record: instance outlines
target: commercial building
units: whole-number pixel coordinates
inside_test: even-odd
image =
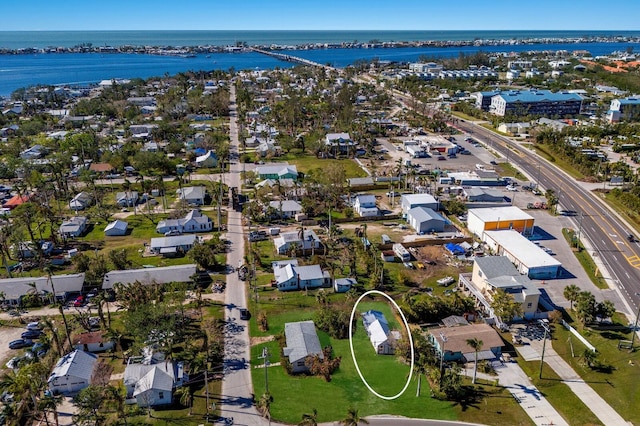
[[[504,230],[500,231],[485,231],[485,241],[491,249],[496,255],[505,256],[512,262],[520,273],[526,275],[532,279],[552,279],[558,277],[560,273],[562,264],[552,256],[515,230]]]
[[[534,218],[517,207],[513,206],[506,206],[504,207],[478,208],[468,210],[468,230],[474,234],[482,240],[486,242],[485,231],[496,230],[504,230],[513,229],[525,235],[531,234],[534,226]]]
[[[630,121],[638,120],[640,117],[640,97],[635,96],[633,97],[629,97],[622,99],[615,99],[611,101],[610,107],[606,117],[609,122]]]
[[[489,107],[489,111],[494,114],[500,116],[512,115],[517,116],[534,115],[551,117],[556,116],[563,117],[569,115],[578,115],[581,111],[583,98],[578,94],[566,92],[553,92],[546,90],[533,90],[529,91],[503,91],[491,97],[491,103]]]
[[[520,274],[506,256],[475,257],[473,272],[459,275],[459,287],[468,292],[476,301],[476,307],[486,315],[490,317],[496,317],[491,304],[495,293],[501,290],[512,296],[515,302],[520,304],[523,317],[527,319],[532,319],[537,311],[540,294],[538,289],[528,277]],[[500,321],[508,321],[513,318],[499,318]]]

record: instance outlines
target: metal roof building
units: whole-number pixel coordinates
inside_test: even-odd
[[[562,263],[544,251],[518,232],[513,230],[505,230],[501,231],[485,231],[485,241],[497,255],[505,256],[514,264],[516,268],[521,274],[525,274],[532,279],[550,279],[558,277]]]
[[[318,355],[322,360],[323,356],[322,350],[315,326],[314,321],[300,321],[302,322],[285,323],[285,330],[286,346],[283,351],[285,356],[288,357],[293,373],[308,371],[308,368],[305,363],[305,358],[310,355]]]

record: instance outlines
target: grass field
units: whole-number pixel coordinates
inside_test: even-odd
[[[319,159],[314,156],[296,156],[290,155],[284,158],[291,164],[295,164],[299,172],[307,173],[313,169],[323,169],[330,164],[337,164],[341,165],[345,168],[346,178],[361,177],[368,176],[353,159]]]
[[[333,376],[331,382],[325,382],[322,378],[307,376],[289,376],[281,366],[268,367],[268,380],[269,390],[273,396],[272,411],[273,418],[289,423],[299,423],[303,413],[311,412],[314,408],[318,410],[318,420],[322,422],[339,420],[345,416],[349,407],[358,408],[361,416],[377,414],[396,414],[411,417],[449,419],[456,419],[456,413],[450,402],[438,401],[430,398],[427,382],[423,379],[421,395],[418,399],[415,395],[417,381],[414,379],[405,393],[395,400],[387,401],[380,399],[370,392],[358,376],[352,357],[348,339],[340,340],[330,338],[326,333],[319,331],[318,335],[322,345],[332,345],[335,355],[342,357],[340,368]],[[363,376],[376,391],[384,395],[395,395],[404,387],[409,371],[409,366],[398,362],[395,357],[376,355],[358,317],[358,323],[354,336],[354,348]],[[312,319],[312,314],[307,310],[289,311],[270,317],[270,334],[279,334],[284,328],[284,323],[288,322]],[[265,346],[269,348],[270,362],[279,362],[279,348],[277,342],[271,342],[252,347],[252,359],[254,365],[261,364],[262,360],[257,359]],[[265,390],[265,374],[262,368],[252,369],[255,394],[260,396]],[[364,302],[358,307],[359,311],[375,308],[386,312],[389,323],[395,323],[389,307],[386,303]]]
[[[578,323],[572,323],[590,343],[597,348],[600,359],[606,367],[600,371],[586,367],[581,362],[581,355],[585,348],[576,338],[570,338],[569,331],[560,326],[555,327],[553,347],[572,368],[606,401],[626,420],[634,424],[640,424],[640,413],[637,409],[640,399],[640,388],[637,381],[640,376],[640,352],[631,352],[626,349],[618,349],[617,345],[620,340],[631,340],[631,332],[626,319],[620,314],[615,314],[611,327],[598,327],[586,328]],[[576,357],[572,356],[571,343]]]

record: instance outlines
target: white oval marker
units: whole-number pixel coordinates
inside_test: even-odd
[[[409,385],[411,379],[414,366],[414,350],[411,332],[409,328],[408,323],[401,309],[391,297],[385,293],[377,290],[369,290],[359,297],[355,303],[350,316],[349,339],[351,353],[354,364],[359,375],[364,384],[373,394],[382,399],[391,400],[398,398],[405,392]],[[393,304],[400,314],[406,328],[411,350],[411,364],[410,372],[404,387],[399,393],[393,396],[387,396],[377,393],[367,382],[361,372],[357,362],[353,347],[353,322],[357,306],[362,299],[369,294],[380,294],[389,300]]]

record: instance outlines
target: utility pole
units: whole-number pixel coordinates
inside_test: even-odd
[[[446,336],[443,332],[440,332],[439,334],[441,338],[442,342],[441,352],[440,363],[440,376],[442,379],[443,371],[443,361],[445,354],[445,344],[448,340]]]
[[[632,332],[631,349],[632,353],[634,349],[635,348],[633,348],[637,332],[637,328],[639,320],[640,314],[640,303],[638,303],[638,309]],[[640,296],[640,293],[635,293],[636,296]]]
[[[264,366],[263,366],[265,373],[265,393],[269,393],[268,386],[268,371],[269,359],[268,361],[269,355],[268,349],[265,345],[265,347],[263,347],[262,355],[258,358],[264,359]]]
[[[543,327],[544,331],[543,344],[542,354],[541,357],[539,373],[539,378],[542,378],[542,373],[546,343],[547,336],[550,332],[550,330],[547,321],[543,320],[539,320],[539,324]]]

